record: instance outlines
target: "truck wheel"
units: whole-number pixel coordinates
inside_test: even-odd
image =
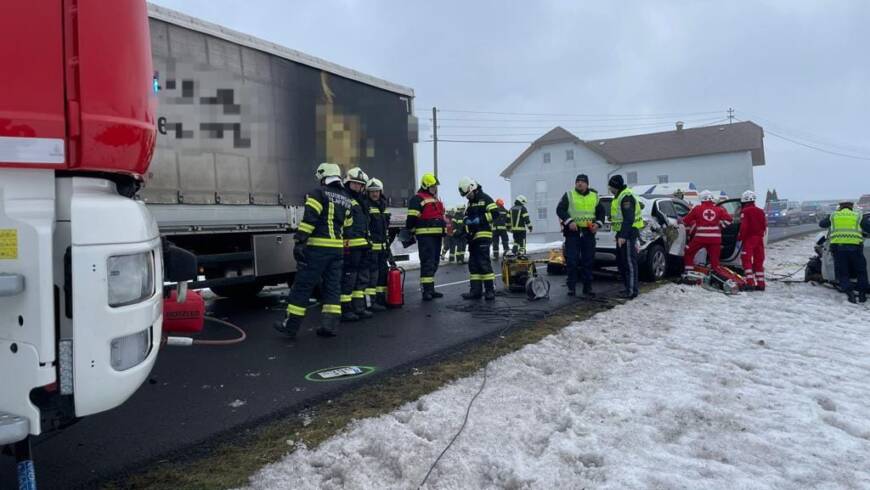
[[[640,266],[640,275],[642,280],[649,282],[654,282],[664,278],[667,270],[667,256],[662,246],[658,243],[654,243],[647,249],[646,260]]]
[[[805,274],[804,281],[807,282],[813,281],[814,282],[823,282],[823,279],[821,267],[821,261],[819,257],[812,257],[808,262],[805,270]]]
[[[255,297],[261,292],[265,285],[254,282],[256,283],[241,284],[224,286],[214,286],[210,288],[213,293],[222,297],[237,299],[243,299]]]

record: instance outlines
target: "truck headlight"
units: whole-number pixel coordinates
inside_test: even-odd
[[[152,330],[150,326],[149,328],[133,334],[113,339],[111,342],[111,367],[117,371],[123,371],[131,368],[139,364],[146,359],[151,349],[151,340]]]
[[[108,300],[109,306],[116,307],[138,303],[152,296],[154,292],[154,263],[152,251],[142,253],[109,257],[107,261]]]

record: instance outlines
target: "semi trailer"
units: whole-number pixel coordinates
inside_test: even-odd
[[[292,235],[302,216],[305,193],[317,184],[313,174],[318,163],[326,161],[337,163],[345,170],[359,165],[371,176],[382,179],[396,228],[403,225],[407,201],[415,192],[417,125],[413,104],[414,90],[257,38],[162,7],[149,5],[151,44],[154,68],[160,75],[156,152],[139,196],[156,219],[160,234],[197,255],[200,277],[191,287],[212,289],[218,295],[231,297],[256,295],[264,286],[292,282],[296,267],[292,252]]]
[[[33,477],[29,438],[71,424],[79,418],[114,408],[131,396],[146,378],[156,360],[163,321],[164,280],[182,281],[196,277],[196,264],[183,252],[163,240],[148,208],[133,197],[149,167],[157,133],[155,108],[158,82],[151,65],[147,9],[144,1],[105,2],[100,0],[35,0],[0,2],[0,63],[4,67],[0,93],[0,447],[15,445],[23,489],[32,487]]]

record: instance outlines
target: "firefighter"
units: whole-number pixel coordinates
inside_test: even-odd
[[[368,212],[369,204],[365,191],[369,178],[359,167],[349,169],[345,178],[345,188],[351,198],[351,209],[352,223],[345,233],[345,254],[341,290],[341,297],[342,321],[355,321],[371,317],[372,313],[366,310],[365,291],[369,284],[368,257],[371,247],[369,240],[369,216]]]
[[[508,227],[509,217],[509,212],[504,208],[504,199],[498,198],[496,201],[496,208],[493,213],[493,260],[499,260],[499,244],[502,244],[503,255],[507,253],[509,249]]]
[[[691,238],[684,254],[684,269],[686,273],[694,267],[695,254],[702,249],[706,250],[708,262],[712,269],[716,271],[720,270],[720,260],[722,237],[722,229],[734,222],[731,216],[723,207],[715,205],[715,196],[708,190],[703,190],[699,196],[701,201],[700,205],[694,207],[684,218],[684,223],[688,229]]]
[[[741,255],[741,260],[746,280],[746,290],[765,291],[764,261],[765,257],[764,238],[767,231],[767,224],[766,213],[755,205],[756,195],[752,190],[746,190],[741,197],[740,226],[737,238],[742,244]]]
[[[459,183],[459,193],[468,200],[468,206],[465,212],[464,224],[468,235],[469,247],[470,292],[461,294],[463,299],[478,299],[482,297],[488,301],[495,300],[494,281],[495,277],[490,260],[489,253],[493,235],[492,231],[493,215],[497,206],[490,196],[484,193],[480,185],[468,177],[463,177]]]
[[[341,313],[341,307],[339,301],[342,275],[344,230],[352,224],[352,218],[350,213],[351,199],[342,185],[340,167],[333,163],[321,163],[315,174],[321,185],[306,195],[303,218],[294,236],[295,243],[294,252],[298,270],[290,292],[286,316],[283,322],[276,322],[273,327],[291,338],[295,337],[304,318],[311,294],[316,285],[322,282],[322,303],[321,324],[316,332],[318,336],[329,337],[335,336]]]
[[[618,268],[625,288],[621,296],[626,299],[632,299],[637,297],[639,293],[638,280],[638,247],[639,232],[644,226],[640,202],[626,185],[622,176],[617,174],[611,177],[608,182],[609,191],[615,196],[611,202],[611,215],[612,229],[616,234]]]
[[[515,253],[526,255],[526,250],[527,232],[531,233],[533,228],[526,208],[527,198],[523,195],[518,195],[514,204],[510,210],[510,217],[509,228],[513,236]]]
[[[565,237],[565,252],[568,274],[567,278],[568,296],[575,296],[578,272],[578,265],[581,271],[582,291],[584,296],[591,297],[595,296],[592,290],[592,270],[596,249],[596,234],[599,228],[603,226],[605,215],[604,209],[600,202],[597,191],[590,189],[587,174],[578,174],[575,180],[575,188],[565,193],[557,206],[556,213],[562,224],[563,233]]]
[[[390,223],[390,215],[386,207],[386,201],[383,196],[383,184],[378,178],[372,178],[368,180],[366,188],[369,208],[369,235],[371,243],[371,250],[368,257],[368,267],[369,281],[366,289],[367,303],[371,311],[379,312],[386,310],[386,288],[389,254],[388,232]]]
[[[462,206],[458,206],[454,209],[453,218],[453,244],[456,251],[456,258],[458,264],[466,264],[466,250],[468,242],[468,236],[464,222],[464,218],[466,207]]]
[[[433,173],[427,173],[422,176],[421,186],[416,195],[410,199],[407,213],[406,228],[416,236],[420,260],[420,280],[422,292],[422,300],[427,301],[443,297],[442,293],[437,292],[435,288],[435,277],[439,264],[442,238],[445,234],[445,207],[438,197],[438,188],[439,182]]]
[[[853,201],[842,201],[835,212],[820,221],[820,227],[828,228],[831,251],[834,258],[835,273],[838,283],[839,290],[847,295],[850,303],[865,302],[868,289],[867,265],[864,253],[864,240],[863,233],[870,233],[870,214],[864,216],[853,210]],[[853,289],[851,278],[854,274],[857,279],[857,296]]]

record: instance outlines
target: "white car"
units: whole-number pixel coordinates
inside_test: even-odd
[[[817,235],[814,248],[817,255],[809,260],[805,270],[805,281],[826,282],[837,285],[837,280],[834,265],[833,255],[830,249],[830,244],[828,239],[829,231],[822,231]],[[870,265],[870,242],[868,234],[864,233],[865,238],[864,247],[864,257]],[[870,212],[864,212],[865,218]]]

